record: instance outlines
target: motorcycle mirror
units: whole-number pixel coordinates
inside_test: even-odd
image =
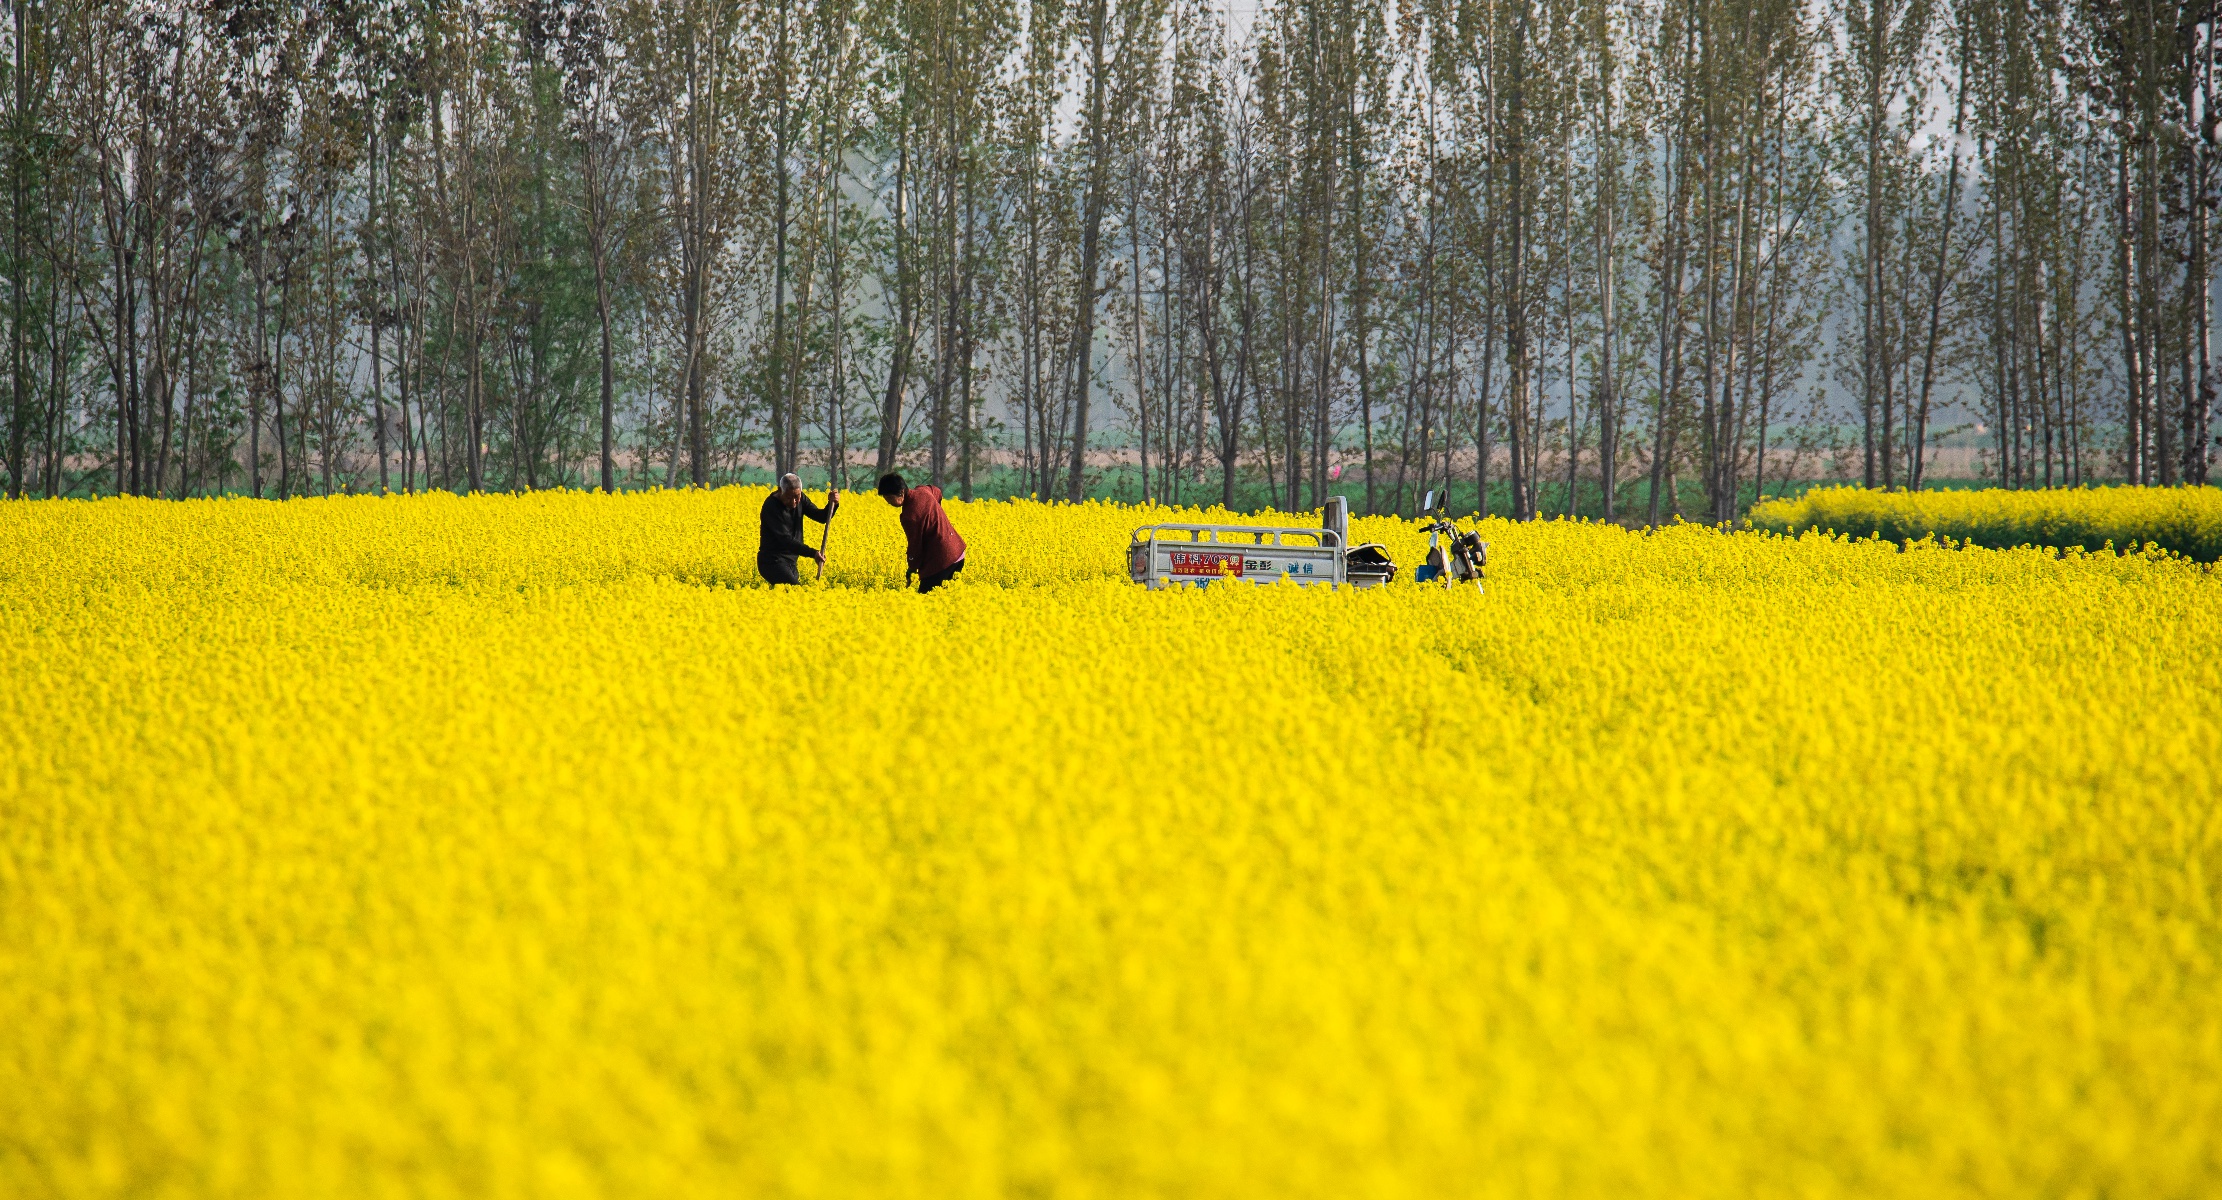
[[[1430,490],[1425,493],[1422,508],[1423,512],[1436,510],[1436,491]]]

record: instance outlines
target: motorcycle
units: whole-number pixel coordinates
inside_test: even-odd
[[[1423,501],[1422,516],[1431,518],[1421,528],[1429,534],[1429,549],[1424,563],[1413,574],[1415,584],[1439,579],[1446,589],[1471,580],[1478,592],[1485,592],[1483,578],[1489,544],[1480,540],[1477,530],[1461,530],[1446,514],[1447,494],[1429,491]]]

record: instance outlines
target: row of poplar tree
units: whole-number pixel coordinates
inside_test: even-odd
[[[4,24],[6,477],[11,494],[297,495],[351,490],[708,484],[770,469],[835,479],[898,465],[959,490],[1075,498],[1115,485],[1164,499],[1311,507],[1328,493],[1407,513],[1426,489],[1453,488],[1498,511],[1730,519],[1759,492],[1823,474],[1921,488],[1942,443],[1973,444],[1978,473],[2010,486],[2204,482],[2213,442],[2207,214],[2214,205],[2214,7],[2115,0],[1269,0],[1234,25],[1218,0],[13,0]]]

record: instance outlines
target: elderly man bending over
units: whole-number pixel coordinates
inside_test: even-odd
[[[790,584],[799,586],[798,557],[808,557],[823,565],[823,554],[809,545],[803,535],[803,517],[828,524],[839,503],[839,490],[829,488],[826,505],[822,508],[812,503],[804,493],[798,476],[789,472],[781,477],[777,490],[767,497],[761,512],[761,528],[757,567],[763,578],[771,585]]]

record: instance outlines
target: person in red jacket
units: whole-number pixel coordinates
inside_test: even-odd
[[[920,577],[919,592],[924,594],[952,578],[963,569],[967,546],[950,524],[943,509],[941,489],[931,486],[907,486],[901,475],[893,472],[880,476],[876,491],[887,503],[900,508],[900,522],[907,538],[907,576],[914,573]]]

